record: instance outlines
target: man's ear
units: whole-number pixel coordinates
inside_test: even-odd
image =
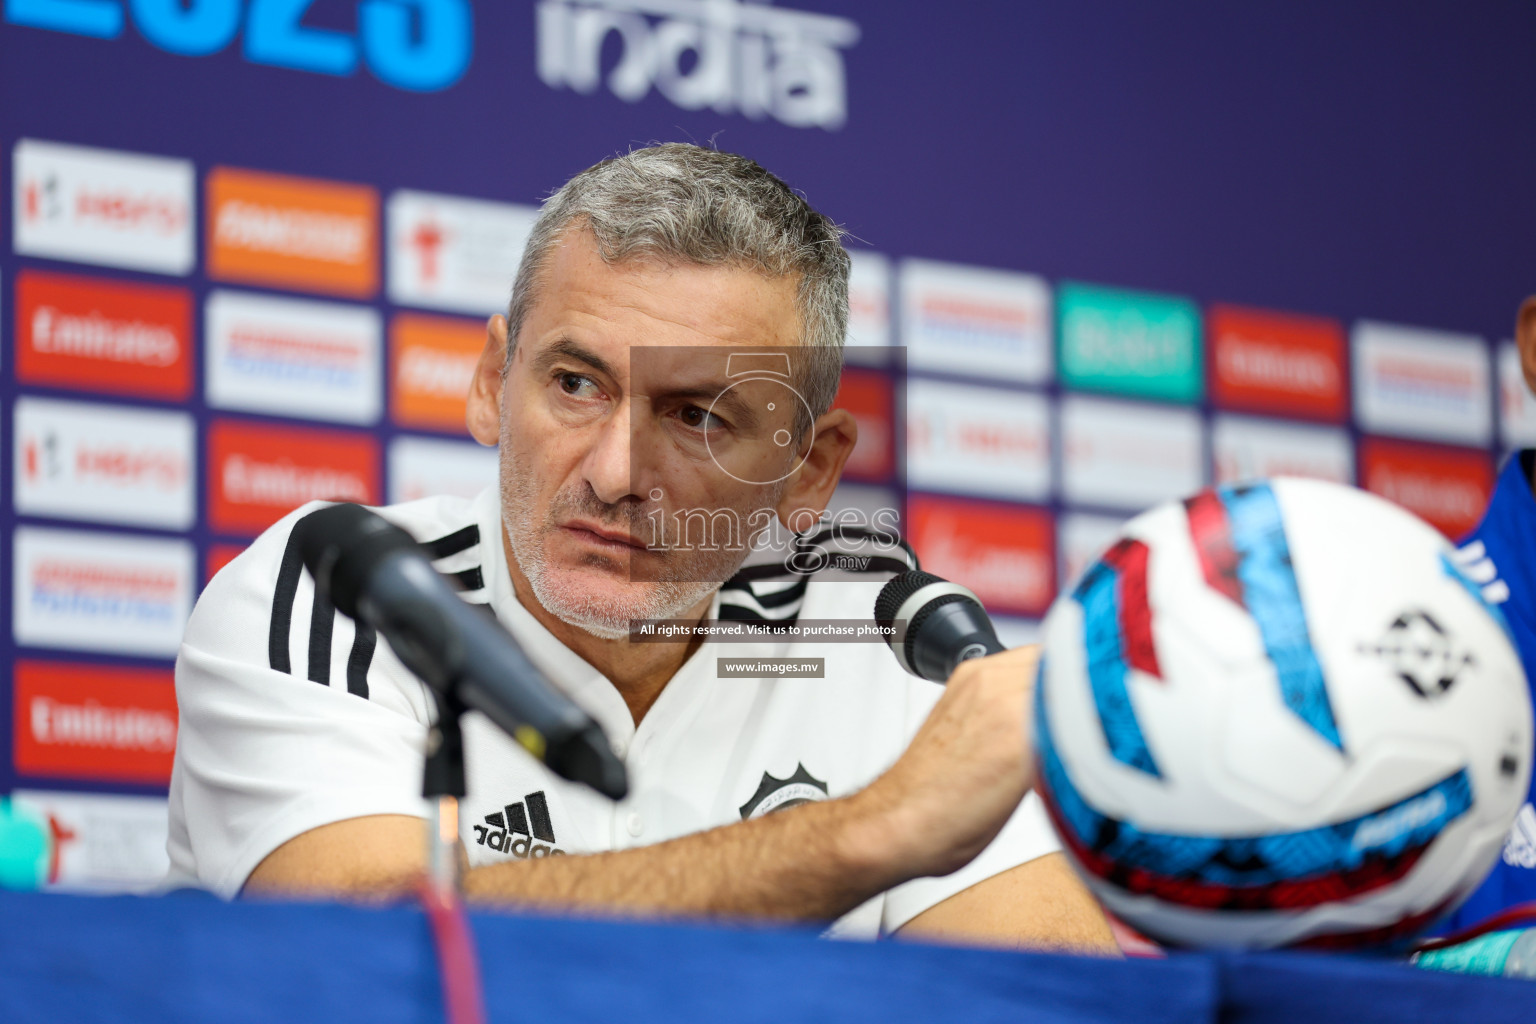
[[[1536,394],[1536,294],[1526,298],[1522,304],[1517,315],[1516,330],[1516,343],[1520,356],[1523,373],[1528,389]]]
[[[806,517],[794,515],[801,510],[808,510],[818,515],[825,510],[840,480],[842,471],[857,442],[858,431],[855,419],[846,409],[833,409],[817,419],[813,427],[804,461],[791,477],[776,509],[779,520],[792,531],[807,529],[812,524],[794,521]]]
[[[475,369],[466,402],[466,424],[472,437],[484,446],[494,447],[498,444],[500,433],[501,405],[504,384],[502,370],[506,358],[508,325],[504,316],[497,314],[489,318],[487,325],[487,339]]]

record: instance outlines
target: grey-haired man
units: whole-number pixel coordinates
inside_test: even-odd
[[[529,242],[507,317],[494,316],[468,399],[468,428],[480,443],[499,446],[500,484],[475,500],[427,499],[382,510],[432,549],[440,569],[468,582],[466,599],[488,604],[546,675],[601,722],[630,771],[632,794],[617,805],[563,782],[474,715],[465,723],[470,775],[460,835],[468,855],[467,892],[483,901],[612,912],[833,922],[832,933],[1113,951],[1104,917],[1064,862],[1033,793],[1027,710],[1035,655],[1020,650],[966,663],[945,688],[903,674],[882,644],[636,642],[629,633],[635,619],[868,618],[878,584],[801,578],[773,585],[735,575],[766,511],[790,529],[806,529],[827,506],[857,436],[851,415],[832,409],[846,324],[848,259],[835,226],[761,167],[738,156],[672,144],[635,152],[584,171],[548,200]],[[386,894],[407,888],[424,868],[423,806],[416,789],[430,700],[383,644],[336,614],[293,567],[290,536],[309,505],[274,526],[213,581],[192,616],[176,671],[182,722],[171,795],[173,876],[226,893]],[[770,659],[813,655],[824,660],[824,678],[728,678],[720,657]],[[656,528],[702,508],[711,521],[752,523],[729,543],[661,544]],[[791,354],[783,374],[735,375],[731,356]]]

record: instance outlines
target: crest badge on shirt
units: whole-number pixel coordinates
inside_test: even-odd
[[[795,772],[786,779],[780,779],[765,770],[755,794],[738,809],[743,820],[758,818],[778,810],[829,798],[828,784],[812,776],[803,765],[797,762]]]

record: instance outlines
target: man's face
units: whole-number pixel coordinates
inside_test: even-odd
[[[747,269],[633,262],[610,266],[602,260],[590,232],[578,227],[567,230],[545,270],[502,386],[499,431],[502,511],[515,564],[546,611],[607,639],[626,635],[630,620],[679,616],[702,603],[740,564],[746,553],[744,538],[754,510],[775,507],[805,441],[796,430],[795,391],[772,372],[741,377],[742,358],[799,344],[795,278],[772,279]],[[702,516],[714,516],[712,544]]]

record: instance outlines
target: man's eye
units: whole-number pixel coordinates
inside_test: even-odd
[[[691,428],[707,431],[723,428],[727,425],[721,418],[710,412],[697,406],[686,406],[679,413],[679,418],[683,423]]]
[[[561,373],[558,379],[561,389],[568,394],[580,397],[589,397],[596,393],[597,385],[588,377],[580,374],[570,373]]]

